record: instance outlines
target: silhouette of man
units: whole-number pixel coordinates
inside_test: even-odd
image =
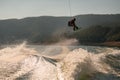
[[[73,20],[68,21],[68,26],[73,27],[74,32],[77,28],[78,30],[78,28],[75,23],[76,19],[76,18],[71,19]]]

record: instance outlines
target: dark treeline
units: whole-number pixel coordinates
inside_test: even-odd
[[[119,14],[113,15],[109,15],[105,14],[107,15],[82,15],[74,16],[77,18],[76,25],[77,23],[78,27],[81,27],[81,29],[75,32],[72,31],[72,28],[69,28],[67,25],[68,20],[72,19],[69,17],[54,17],[48,16],[34,17],[30,17],[22,19],[14,19],[0,20],[0,42],[1,44],[12,43],[20,42],[26,40],[30,43],[34,43],[38,44],[45,43],[51,43],[56,42],[62,39],[67,38],[77,38],[80,42],[84,43],[89,42],[96,42],[113,41],[120,41],[120,16]]]
[[[111,42],[120,41],[120,26],[116,25],[117,26],[110,26],[96,25],[97,26],[93,26],[83,29],[79,30],[78,32],[74,33],[75,39],[76,37],[79,41],[79,42],[84,44],[87,43],[96,43]]]

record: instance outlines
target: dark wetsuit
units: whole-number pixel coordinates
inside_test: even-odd
[[[78,29],[78,28],[75,23],[76,19],[75,18],[73,19],[68,22],[68,26],[72,26],[74,31],[77,29]]]

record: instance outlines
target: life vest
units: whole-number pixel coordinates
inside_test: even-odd
[[[74,25],[70,22],[72,21],[68,21],[68,26],[70,27]]]

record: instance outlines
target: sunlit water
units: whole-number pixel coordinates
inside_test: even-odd
[[[27,45],[23,43],[24,44],[14,46],[10,46],[2,48],[0,50],[0,80],[120,80],[120,51],[119,49],[103,47],[87,46],[51,46],[31,45]]]

